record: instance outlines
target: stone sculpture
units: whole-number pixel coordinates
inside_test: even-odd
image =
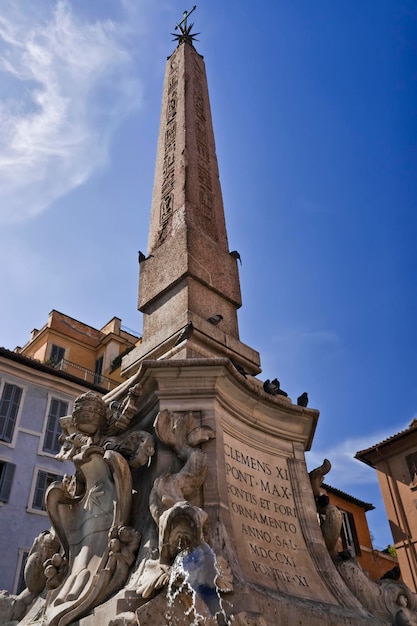
[[[33,599],[47,591],[46,599],[42,611],[41,622],[52,626],[68,624],[104,600],[124,585],[140,544],[140,533],[129,525],[132,499],[132,487],[131,470],[146,465],[154,453],[153,438],[149,433],[137,429],[131,432],[125,432],[135,411],[134,404],[140,394],[139,389],[134,386],[129,388],[122,402],[111,408],[96,394],[88,392],[76,399],[72,415],[61,418],[62,430],[59,458],[72,460],[75,467],[74,475],[51,484],[46,493],[46,507],[53,526],[52,530],[43,532],[34,542],[25,567],[26,589],[16,610],[17,599],[13,597],[13,609],[8,616],[19,620]]]
[[[237,264],[240,254],[229,252],[203,57],[192,47],[195,36],[187,19],[195,7],[176,25],[178,47],[167,63],[156,170],[148,256],[139,252],[141,278],[137,308],[144,314],[142,342],[122,360],[122,376],[131,377],[102,399],[90,391],[76,400],[72,414],[61,419],[62,430],[60,458],[74,462],[74,474],[50,485],[45,502],[53,527],[35,540],[25,573],[27,587],[20,596],[0,595],[0,624],[27,626],[267,626],[278,624],[381,626],[416,623],[416,597],[401,582],[389,580],[370,582],[354,560],[336,554],[342,516],[321,491],[322,478],[331,468],[327,460],[308,477],[304,453],[311,448],[319,411],[307,408],[307,394],[302,394],[294,406],[277,379],[262,382],[253,378],[261,372],[259,354],[239,340],[237,310],[242,306]]]
[[[45,587],[47,580],[44,569],[44,563],[60,550],[60,544],[53,530],[49,531],[44,531],[35,539],[27,559],[24,571],[24,576],[27,588],[31,593],[36,595],[42,592]]]
[[[331,470],[331,464],[328,459],[324,459],[323,464],[309,473],[310,480],[316,503],[319,520],[326,546],[341,576],[353,594],[372,615],[393,625],[406,624],[417,624],[417,596],[403,583],[388,577],[376,582],[369,579],[356,560],[346,551],[338,553],[337,548],[342,522],[342,514],[336,507],[330,504],[328,496],[320,490],[324,477]]]
[[[374,617],[396,626],[403,624],[417,625],[417,596],[403,582],[384,579],[374,582],[365,574],[356,560],[352,558],[348,560],[335,559],[335,563],[344,581],[352,592]]]
[[[184,597],[191,596],[191,601],[184,600],[196,614],[208,619],[222,611],[220,592],[232,591],[232,581],[230,571],[225,560],[216,556],[210,546],[210,533],[207,512],[189,502],[203,484],[207,469],[207,460],[205,455],[198,447],[201,443],[214,437],[214,433],[210,427],[200,426],[193,412],[176,414],[165,410],[158,414],[154,426],[159,440],[172,449],[184,464],[176,474],[165,472],[155,480],[150,496],[150,509],[153,518],[158,527],[159,543],[159,559],[147,561],[137,585],[137,591],[143,598],[147,598],[156,590],[168,585],[168,600],[180,594]]]
[[[413,626],[417,625],[417,613],[411,610],[408,605],[409,601],[406,594],[401,594],[397,599],[397,603],[400,608],[395,615],[395,620],[394,624],[397,626]]]
[[[130,525],[132,504],[132,473],[149,466],[150,461],[155,452],[155,439],[172,450],[181,465],[176,473],[166,469],[157,475],[149,491],[149,511],[155,527],[153,549],[140,559],[135,586],[139,604],[146,604],[147,599],[164,587],[168,604],[173,601],[207,620],[214,620],[216,613],[222,613],[221,594],[232,590],[232,576],[224,558],[216,556],[211,547],[208,513],[190,501],[196,496],[206,477],[207,459],[199,445],[215,436],[211,427],[201,425],[198,412],[174,412],[163,410],[157,414],[151,433],[141,429],[136,407],[141,391],[138,385],[132,384],[123,389],[117,400],[110,398],[108,404],[91,391],[76,399],[72,415],[60,418],[63,431],[58,459],[73,460],[75,473],[51,484],[46,493],[46,507],[52,523],[52,530],[43,532],[35,541],[25,568],[25,603],[20,602],[18,611],[15,597],[4,597],[5,608],[3,623],[19,620],[36,597],[42,598],[37,615],[28,617],[27,623],[64,626],[84,615],[123,587],[132,569],[141,540],[141,533]],[[123,624],[139,619],[134,613],[126,613]]]
[[[336,507],[330,504],[328,496],[321,492],[320,488],[325,475],[331,470],[331,464],[329,460],[324,459],[323,464],[311,471],[309,475],[312,488],[316,503],[321,528],[326,546],[331,556],[337,556],[337,546],[341,530],[343,518],[341,511]]]
[[[133,596],[133,610],[124,610],[122,604],[117,616],[102,622],[114,626],[137,626],[151,623],[175,625],[190,624],[209,626],[228,624],[232,625],[261,626],[269,622],[257,611],[238,610],[226,601],[225,593],[233,595],[235,586],[231,568],[224,557],[214,551],[209,516],[202,503],[201,495],[208,471],[207,458],[202,446],[215,438],[214,429],[203,423],[201,411],[183,411],[159,410],[155,417],[143,410],[147,400],[137,382],[137,375],[104,400],[90,391],[76,399],[72,415],[62,418],[61,450],[58,458],[73,460],[74,474],[52,484],[46,493],[46,505],[53,527],[35,539],[25,570],[26,590],[18,597],[2,594],[0,624],[66,626],[86,616],[123,588]],[[337,548],[341,524],[341,513],[330,504],[320,485],[332,466],[326,459],[322,465],[310,472],[310,481],[323,540],[339,574],[349,590],[378,622],[392,625],[417,624],[417,598],[403,583],[388,579],[371,582],[353,558],[338,556]],[[258,466],[254,458],[246,458],[234,451],[236,461]],[[259,471],[271,473],[270,462],[259,461]],[[284,481],[288,475],[276,465],[275,470]],[[287,499],[287,491],[283,489],[276,493]],[[272,489],[264,479],[263,489]],[[225,452],[232,454],[228,443]]]
[[[62,548],[45,561],[44,568],[48,592],[43,619],[49,624],[67,624],[104,600],[125,583],[140,541],[140,534],[128,525],[131,509],[132,489],[129,462],[135,467],[139,464],[147,462],[147,453],[153,453],[153,448],[149,444],[149,436],[141,433],[122,437],[119,443],[114,439],[107,439],[107,433],[112,431],[116,423],[103,400],[90,391],[75,400],[72,416],[63,419],[62,458],[71,458],[76,468],[74,476],[52,484],[46,492],[46,507]],[[124,408],[130,407],[128,401]]]

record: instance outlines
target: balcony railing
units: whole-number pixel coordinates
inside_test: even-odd
[[[69,361],[63,358],[61,361],[53,365],[54,368],[65,372],[80,379],[104,388],[110,391],[116,387],[119,383],[109,378]]]
[[[139,332],[128,327],[123,325],[120,325],[120,330],[128,333],[138,338],[141,336]]]

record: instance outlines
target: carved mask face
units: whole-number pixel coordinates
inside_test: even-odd
[[[179,552],[194,548],[199,544],[198,533],[192,520],[185,516],[178,516],[169,532],[168,540],[171,558],[174,558]]]
[[[90,435],[96,433],[98,429],[99,425],[99,421],[94,413],[85,411],[81,409],[76,412],[74,411],[73,417],[78,431]]]

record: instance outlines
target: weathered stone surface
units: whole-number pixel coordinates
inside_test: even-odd
[[[67,437],[63,442],[63,455],[71,456],[78,470],[63,500],[60,484],[50,487],[48,507],[61,542],[61,550],[44,564],[50,590],[41,611],[22,619],[22,626],[30,623],[61,626],[79,621],[82,626],[130,625],[151,626],[244,624],[262,626],[305,624],[364,625],[394,623],[414,608],[414,598],[398,586],[409,606],[376,601],[382,585],[363,587],[361,572],[348,574],[331,559],[318,519],[315,496],[305,464],[304,450],[309,446],[317,418],[317,411],[292,404],[290,399],[265,393],[261,382],[244,378],[227,359],[144,362],[139,373],[118,391],[105,398],[105,421],[79,416],[66,426]],[[132,444],[147,445],[151,464],[129,465],[128,459],[139,458]],[[126,528],[127,537],[141,537],[138,556],[124,539],[123,522],[135,524]],[[58,561],[68,563],[62,579],[56,571],[56,582],[50,568],[60,569]],[[114,435],[114,424],[124,424],[128,428]],[[124,511],[122,518],[111,503],[117,500]],[[122,562],[121,575],[114,575]]]
[[[125,359],[123,370],[133,376],[103,399],[88,393],[76,400],[72,415],[62,419],[61,458],[74,461],[75,474],[49,486],[46,505],[59,543],[50,554],[48,542],[39,541],[26,583],[39,597],[26,590],[26,597],[34,601],[20,622],[21,626],[232,626],[354,626],[415,623],[417,599],[404,585],[393,582],[370,583],[355,563],[333,560],[338,517],[321,502],[319,489],[327,464],[309,477],[303,453],[311,447],[319,411],[295,404],[284,393],[273,392],[252,376],[259,373],[259,354],[239,341],[237,313],[241,298],[236,261],[228,249],[203,60],[190,45],[181,44],[167,64],[152,210],[149,257],[142,261],[139,305],[145,316],[143,344]],[[17,620],[15,597],[4,599],[3,624]],[[218,326],[207,320],[220,314]],[[37,582],[33,572],[42,571]]]
[[[143,314],[143,343],[123,360],[123,369],[126,374],[133,374],[141,358],[172,358],[171,350],[175,344],[176,335],[186,324],[194,319],[204,322],[216,313],[222,315],[221,329],[227,340],[213,332],[214,328],[208,324],[203,333],[199,332],[193,336],[193,345],[182,357],[226,355],[233,358],[225,349],[229,339],[234,341],[235,357],[242,352],[244,361],[250,349],[239,341],[237,310],[241,305],[241,297],[237,261],[230,253],[228,242],[216,154],[204,60],[191,45],[180,45],[167,62],[164,85],[152,204],[148,251],[148,257],[140,265],[138,308]],[[259,372],[259,356],[253,351],[245,367],[252,374]]]

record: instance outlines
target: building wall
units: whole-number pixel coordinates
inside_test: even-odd
[[[77,368],[84,368],[90,372],[89,380],[97,382],[94,375],[97,361],[102,357],[103,358],[101,374],[117,384],[123,381],[120,367],[114,368],[112,366],[114,359],[140,342],[138,337],[122,329],[120,319],[115,317],[99,330],[54,310],[49,315],[47,323],[40,330],[34,329],[28,343],[22,348],[16,349],[19,353],[44,363],[51,361],[51,352],[53,344],[65,350],[64,359],[69,362],[64,364],[65,371],[82,378],[83,374]],[[105,384],[108,390],[114,387]]]
[[[413,591],[417,592],[417,552],[416,548],[417,540],[417,485],[413,483],[405,460],[407,455],[417,452],[417,446],[410,440],[410,445],[395,451],[394,455],[387,458],[378,466],[377,474],[394,541],[403,580]]]
[[[364,508],[339,496],[329,492],[328,493],[331,503],[343,511],[352,513],[355,521],[355,526],[358,539],[360,546],[372,547],[372,542],[367,521],[366,514]]]
[[[49,330],[48,335],[44,343],[31,354],[26,355],[38,359],[42,362],[47,362],[51,357],[51,353],[52,345],[56,345],[65,349],[65,354],[64,358],[69,361],[76,363],[90,370],[94,371],[96,359],[96,349],[83,345],[69,337]]]
[[[23,389],[11,442],[0,439],[0,464],[4,470],[6,462],[15,466],[8,502],[0,501],[0,518],[1,522],[0,545],[1,564],[0,571],[0,589],[5,589],[13,593],[17,591],[18,577],[23,553],[29,551],[36,536],[42,531],[51,527],[46,513],[33,506],[34,488],[39,471],[60,475],[73,473],[73,463],[63,463],[55,459],[54,455],[43,450],[45,431],[52,397],[68,403],[68,413],[71,412],[74,399],[88,389],[82,385],[68,380],[52,373],[48,374],[32,367],[0,356],[0,399],[6,384],[15,385]]]
[[[373,546],[366,515],[366,509],[358,504],[331,492],[327,491],[331,504],[338,507],[341,510],[352,515],[350,519],[350,524],[353,525],[352,531],[356,536],[357,540],[356,553],[355,555],[361,567],[368,575],[371,580],[378,580],[389,570],[393,567],[398,564],[398,560],[385,553],[374,549]],[[342,550],[346,547],[340,542],[340,549]]]
[[[416,547],[417,539],[417,420],[413,420],[408,427],[377,444],[356,453],[355,457],[374,468],[376,471],[394,541],[394,546],[397,552],[398,562],[401,572],[401,579],[412,591],[417,592],[417,551]]]

